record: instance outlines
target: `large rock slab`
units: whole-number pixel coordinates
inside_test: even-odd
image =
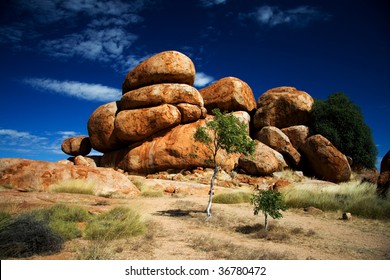
[[[255,139],[256,143],[255,152],[253,157],[243,155],[239,158],[238,167],[242,169],[247,173],[251,175],[258,176],[263,176],[270,175],[274,172],[279,171],[284,168],[285,164],[280,161],[280,156],[283,160],[283,158],[279,153],[279,157],[277,156],[277,152],[271,148],[259,141]]]
[[[200,107],[204,107],[204,102],[202,97],[198,90],[191,86],[184,84],[171,84],[166,83],[162,84],[158,84],[144,87],[134,90],[130,91],[123,95],[121,99],[118,103],[119,110],[133,109],[149,107],[156,106],[164,104],[171,104],[186,103],[196,105]]]
[[[274,88],[267,91],[258,99],[257,106],[258,109],[254,117],[254,127],[259,130],[265,126],[274,126],[279,128],[283,128],[298,125],[304,125],[309,123],[309,114],[315,100],[307,93],[303,91],[300,91],[293,87],[277,87],[279,88]]]
[[[158,106],[149,108],[129,110],[120,111],[117,115],[115,121],[115,127],[114,132],[117,138],[120,139],[123,143],[130,144],[144,139],[161,130],[180,124],[181,120],[181,114],[178,108],[172,105],[165,104]]]
[[[219,108],[222,112],[225,111],[245,111],[250,112],[256,108],[256,101],[253,93],[251,89],[248,84],[241,80],[237,78],[233,77],[226,77],[219,80],[207,87],[200,90],[202,96],[205,104],[206,109],[210,112],[215,108]]]
[[[150,85],[164,83],[179,83],[193,85],[195,78],[195,67],[191,59],[182,53],[175,51],[165,51],[152,56],[139,64],[127,74],[122,86],[122,92],[124,94],[131,90]]]
[[[337,183],[349,180],[351,175],[351,169],[348,163],[346,156],[339,151],[330,141],[321,135],[315,135],[308,138],[305,143],[301,146],[301,150],[308,164],[308,167],[314,174],[319,179]]]
[[[207,121],[212,119],[212,115],[193,123],[179,125],[167,131],[158,133],[146,141],[130,147],[123,149],[106,153],[103,155],[101,163],[103,166],[108,165],[112,165],[124,170],[132,174],[149,174],[170,169],[182,170],[183,169],[192,169],[198,167],[212,167],[212,164],[207,160],[212,157],[209,148],[202,143],[195,141],[194,135],[198,127],[204,125]],[[231,171],[238,162],[239,155],[236,154],[227,156],[222,150],[218,156],[218,161],[223,161],[222,169]]]
[[[298,151],[294,148],[289,139],[281,130],[275,127],[271,126],[266,126],[261,129],[257,134],[256,132],[255,138],[270,147],[282,154],[286,157],[289,162],[296,166],[300,163],[301,156]]]
[[[83,156],[87,155],[91,152],[92,146],[91,148],[91,143],[88,136],[79,136],[77,137],[72,137],[65,139],[62,143],[61,148],[63,152],[69,155],[74,156],[79,156],[79,155]]]
[[[88,121],[88,132],[92,148],[96,150],[101,152],[105,152],[117,149],[123,147],[123,143],[117,138],[114,132],[115,124],[115,120],[118,110],[116,102],[112,102],[100,106],[93,112]]]
[[[96,192],[99,194],[110,195],[114,194],[130,196],[135,196],[139,194],[139,191],[133,183],[124,175],[110,168],[94,168],[85,166],[67,165],[59,163],[40,161],[11,158],[0,158],[0,185],[5,185],[15,189],[26,191],[49,191],[55,185],[61,182],[71,180],[84,180],[93,184],[97,187]]]

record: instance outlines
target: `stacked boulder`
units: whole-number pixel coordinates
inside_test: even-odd
[[[269,175],[288,166],[297,169],[307,168],[318,178],[334,182],[348,181],[351,171],[347,159],[326,139],[319,135],[310,136],[308,126],[314,100],[309,94],[292,87],[280,87],[268,90],[256,102],[253,92],[247,83],[235,77],[225,77],[198,91],[193,85],[196,73],[194,65],[190,58],[176,51],[167,51],[155,55],[142,62],[128,73],[122,85],[122,96],[120,100],[100,106],[93,112],[88,122],[89,137],[76,137],[65,140],[62,146],[63,152],[76,157],[85,156],[92,148],[103,153],[99,165],[119,168],[134,174],[146,174],[173,169],[179,170],[200,167],[208,167],[209,151],[205,145],[194,140],[194,135],[198,127],[204,125],[213,118],[212,110],[217,108],[224,112],[232,112],[248,126],[248,131],[256,142],[255,156],[251,157],[219,154],[224,158],[222,167],[227,171],[237,167],[246,173],[260,176]]]

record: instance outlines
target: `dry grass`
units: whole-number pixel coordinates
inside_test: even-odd
[[[95,195],[96,191],[96,187],[95,183],[90,181],[79,179],[70,179],[72,180],[68,180],[62,181],[53,186],[51,190],[52,192],[61,193],[86,194],[89,195]]]

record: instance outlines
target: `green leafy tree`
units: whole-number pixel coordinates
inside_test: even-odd
[[[370,128],[366,124],[362,113],[359,107],[352,102],[344,93],[336,93],[329,96],[327,100],[316,100],[313,107],[311,114],[310,128],[311,134],[321,134],[329,140],[343,153],[352,158],[354,167],[359,167],[374,168],[377,154],[377,150],[373,140]]]
[[[268,215],[274,219],[278,219],[282,218],[282,214],[278,210],[286,211],[287,207],[282,197],[281,193],[271,190],[259,190],[258,194],[253,194],[251,200],[252,205],[254,206],[253,211],[254,209],[254,215],[258,215],[260,211],[264,213],[265,219],[265,230],[268,231]]]
[[[223,162],[217,160],[217,155],[221,150],[225,150],[227,154],[238,153],[249,155],[253,154],[255,147],[255,142],[249,137],[246,124],[242,122],[231,113],[227,114],[222,114],[219,109],[215,109],[212,111],[215,116],[213,120],[206,123],[206,126],[199,126],[194,136],[195,140],[204,143],[208,148],[211,154],[209,161],[211,162],[214,168],[214,172],[210,182],[209,201],[206,212],[208,217],[211,217],[211,211],[212,199],[214,191],[214,182],[217,175],[221,168]]]

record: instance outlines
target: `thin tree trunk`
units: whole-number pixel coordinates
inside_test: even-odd
[[[268,216],[266,212],[264,213],[265,215],[265,231],[268,231]]]
[[[212,200],[214,192],[214,182],[217,175],[219,171],[219,166],[216,166],[214,170],[213,176],[212,176],[210,184],[209,199],[208,205],[207,208],[207,216],[209,219],[212,215],[211,212]]]

